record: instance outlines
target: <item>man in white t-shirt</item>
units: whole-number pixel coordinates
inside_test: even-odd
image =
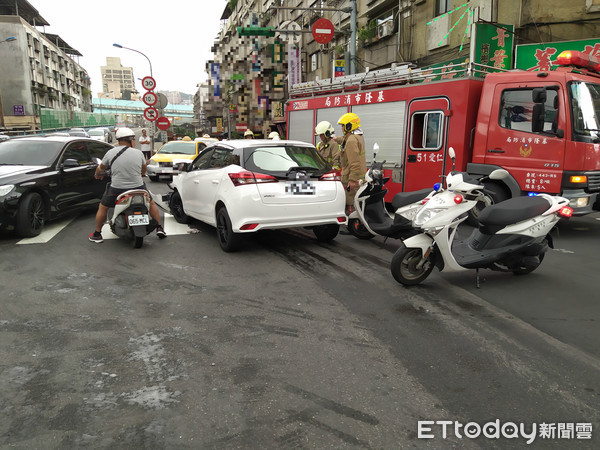
[[[140,143],[141,147],[140,149],[148,161],[149,158],[150,160],[151,154],[151,147],[150,149],[151,140],[149,136],[147,136],[147,134],[146,129],[142,129],[142,134],[138,142]]]

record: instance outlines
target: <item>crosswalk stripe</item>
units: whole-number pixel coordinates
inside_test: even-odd
[[[44,226],[42,233],[35,237],[22,239],[16,242],[16,244],[24,245],[29,244],[41,244],[46,243],[56,236],[59,232],[70,224],[76,217],[72,217],[64,220],[50,222]],[[191,232],[188,225],[178,223],[172,215],[164,212],[163,227],[168,237],[169,236],[187,234]],[[112,233],[109,225],[105,224],[101,230],[103,239],[118,239],[118,236]]]
[[[25,238],[18,241],[17,244],[33,244],[46,243],[50,240],[74,220],[74,217],[71,218],[54,222],[50,222],[49,224],[45,225],[42,231],[38,236],[30,238]]]
[[[171,214],[165,213],[163,221],[163,227],[167,235],[168,236],[188,234],[189,230],[188,225],[178,223],[175,219]],[[102,234],[104,240],[111,239],[118,239],[118,236],[112,233],[109,225],[105,224],[101,230]]]

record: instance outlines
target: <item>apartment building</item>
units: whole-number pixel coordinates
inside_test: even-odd
[[[91,112],[91,81],[85,69],[72,58],[82,55],[57,35],[43,32],[36,27],[50,25],[27,1],[16,0],[18,8],[14,9],[2,5],[0,9],[0,38],[14,37],[14,40],[1,42],[0,49],[0,100],[2,113],[0,127],[9,130],[32,130],[40,128],[40,110],[44,108],[65,110],[72,114],[80,111]]]

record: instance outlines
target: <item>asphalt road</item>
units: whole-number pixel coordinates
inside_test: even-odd
[[[3,287],[0,320],[0,447],[6,448],[311,448],[599,448],[600,355],[597,321],[600,317],[595,275],[600,233],[599,214],[562,224],[555,245],[537,271],[525,277],[486,272],[481,288],[476,289],[474,272],[449,275],[434,273],[423,284],[406,290],[389,275],[389,264],[397,243],[377,238],[366,242],[342,234],[331,244],[319,244],[309,230],[266,232],[248,238],[241,252],[227,254],[220,251],[213,228],[197,223],[181,228],[167,218],[167,240],[149,235],[139,251],[114,238],[97,245],[86,240],[93,226],[93,212],[64,222],[47,242],[24,243],[10,235],[0,236],[0,278]],[[419,439],[419,421],[523,423],[528,433],[536,423],[538,435],[530,446],[524,436],[470,439],[451,425],[445,439],[440,425],[430,425],[433,439]],[[544,439],[539,431],[542,423],[555,424],[555,439]],[[166,190],[165,184],[148,183],[152,191]],[[591,440],[585,439],[587,423],[592,424]]]

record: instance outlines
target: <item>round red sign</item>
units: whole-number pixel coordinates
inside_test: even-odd
[[[158,115],[158,111],[156,109],[152,107],[149,107],[144,110],[144,115],[145,119],[149,121],[153,121],[157,119]]]
[[[158,102],[158,98],[156,94],[151,91],[149,91],[144,94],[142,99],[145,104],[149,106],[153,106]]]
[[[312,29],[312,35],[316,42],[320,44],[325,44],[329,42],[333,39],[334,31],[334,27],[331,21],[325,18],[321,18],[314,22]]]
[[[145,76],[142,80],[142,84],[144,88],[148,91],[152,91],[156,87],[156,83],[153,77],[149,76]]]
[[[167,130],[170,126],[170,122],[168,118],[164,116],[162,116],[158,118],[156,122],[157,127],[162,130]]]

